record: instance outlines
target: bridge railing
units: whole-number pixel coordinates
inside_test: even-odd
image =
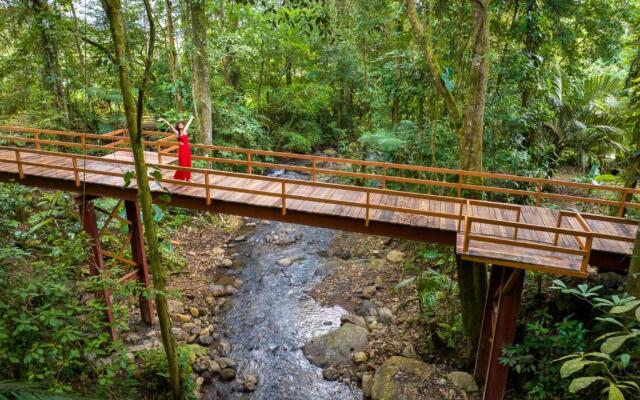
[[[382,189],[387,188],[387,183],[412,184],[426,188],[437,187],[450,190],[453,194],[448,198],[463,198],[465,191],[500,194],[510,196],[521,196],[532,199],[537,206],[544,200],[586,204],[613,208],[617,217],[623,216],[626,209],[640,209],[640,205],[634,197],[640,193],[639,189],[602,185],[502,174],[390,163],[291,153],[197,144],[191,144],[194,151],[193,158],[213,168],[216,164],[244,167],[247,174],[255,175],[256,169],[283,169],[309,175],[315,183],[323,176],[371,181],[377,181]],[[0,142],[30,145],[38,149],[53,146],[64,151],[68,150],[85,154],[92,152],[112,152],[118,150],[129,149],[130,140],[124,129],[101,135],[38,129],[0,126],[0,131],[14,134],[0,136]],[[166,132],[144,131],[145,138],[160,138],[156,140],[143,140],[146,149],[155,150],[159,164],[174,163],[177,146],[174,136]],[[442,175],[442,180],[395,176],[388,173],[393,170]],[[273,159],[293,159],[306,161],[309,165],[293,165],[262,160],[257,157]],[[485,180],[524,185],[524,189],[486,185]],[[558,188],[565,191],[574,190],[586,191],[588,195],[580,195],[551,192],[546,188]],[[368,172],[366,168],[379,169],[383,173]],[[349,170],[354,168],[362,168],[364,172]],[[535,186],[535,190],[529,190],[525,186]],[[216,151],[222,156],[210,156]],[[50,139],[57,136],[67,140]]]

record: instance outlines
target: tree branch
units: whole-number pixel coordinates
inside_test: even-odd
[[[415,0],[406,0],[407,15],[413,30],[415,38],[422,52],[433,82],[438,92],[444,101],[448,112],[454,123],[458,125],[462,124],[462,115],[458,105],[450,90],[446,86],[441,77],[441,68],[433,53],[431,31],[430,23],[427,27],[426,32],[418,18],[416,11]]]
[[[144,95],[148,82],[150,78],[153,61],[153,56],[155,44],[155,23],[153,17],[151,4],[150,4],[149,0],[144,0],[144,5],[147,18],[149,25],[149,38],[147,52],[147,56],[145,60],[145,66],[142,81],[138,92],[137,109],[137,121],[138,131],[142,136],[142,117],[144,105]]]
[[[89,38],[85,36],[80,36],[80,39],[104,53],[109,59],[112,63],[116,64],[116,60],[114,56],[111,51],[104,46],[97,42],[96,42]]]

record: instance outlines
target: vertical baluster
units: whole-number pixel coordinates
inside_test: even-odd
[[[312,181],[315,182],[316,182],[316,160],[315,156],[312,160]]]
[[[204,178],[205,176],[205,182],[206,200],[206,204],[209,205],[211,204],[210,188],[210,184],[209,171],[205,171]]]
[[[18,171],[20,179],[24,179],[25,175],[24,174],[23,167],[21,161],[20,154],[19,150],[15,150],[15,154],[17,163]]]
[[[76,187],[80,187],[82,185],[81,184],[78,167],[77,162],[77,158],[74,154],[72,157],[72,163],[75,181]]]
[[[247,170],[248,174],[252,174],[252,153],[251,151],[247,151]]]
[[[370,192],[368,189],[366,192],[366,196],[365,215],[365,226],[368,227],[369,225],[370,209],[369,204],[370,206]]]
[[[282,195],[281,199],[282,203],[282,215],[286,215],[286,182],[283,180],[281,183]]]
[[[36,131],[34,135],[35,142],[35,146],[36,150],[41,150],[40,140],[39,136],[39,132]]]

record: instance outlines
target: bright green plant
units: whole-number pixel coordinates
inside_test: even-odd
[[[568,393],[561,383],[558,373],[560,366],[553,364],[553,360],[568,352],[585,350],[585,337],[586,331],[582,323],[568,317],[558,322],[554,322],[547,309],[542,309],[534,315],[533,322],[527,324],[524,337],[521,343],[504,349],[500,362],[509,367],[518,374],[522,374],[527,378],[524,387],[528,399],[544,399],[557,397],[568,398]]]
[[[558,359],[563,361],[560,371],[561,378],[573,378],[568,388],[569,392],[575,393],[594,387],[599,388],[603,398],[611,400],[624,400],[626,395],[636,399],[640,392],[640,317],[640,300],[632,296],[625,295],[621,296],[615,295],[605,298],[600,296],[601,286],[590,287],[584,283],[575,288],[569,288],[561,280],[555,280],[553,288],[567,294],[575,296],[590,303],[602,315],[596,318],[603,326],[604,333],[597,338],[596,342],[600,343],[599,351],[574,353]]]

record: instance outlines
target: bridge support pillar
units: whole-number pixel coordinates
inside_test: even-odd
[[[136,201],[125,201],[125,207],[127,218],[129,222],[130,243],[133,261],[136,263],[138,274],[137,278],[142,287],[146,289],[151,287],[151,280],[148,268],[144,244],[143,231],[140,216],[140,212],[139,207]],[[150,325],[153,323],[154,310],[154,306],[153,302],[141,294],[139,300],[139,304],[142,320]]]
[[[117,216],[118,205],[110,214],[106,224],[113,219],[114,215],[122,221],[127,223],[129,232],[132,260],[128,261],[102,249],[100,237],[105,228],[99,229],[97,221],[96,210],[93,204],[94,196],[76,196],[76,202],[79,207],[83,227],[92,239],[91,243],[93,259],[90,263],[90,274],[99,277],[106,271],[105,256],[114,257],[133,265],[135,269],[122,277],[119,281],[137,280],[144,290],[151,288],[151,278],[149,273],[145,250],[142,226],[139,207],[136,201],[124,201],[126,215],[126,219]],[[111,338],[115,340],[118,334],[115,328],[115,323],[113,313],[113,299],[112,292],[109,288],[105,288],[96,294],[104,301],[106,310],[105,318]],[[141,294],[138,301],[142,320],[148,324],[152,324],[154,319],[154,306],[153,302]],[[105,211],[99,208],[101,212]]]
[[[91,245],[93,255],[93,259],[89,264],[90,274],[99,277],[105,271],[105,265],[103,252],[100,240],[100,231],[98,230],[96,213],[91,199],[82,196],[76,197],[76,203],[78,204],[83,228],[88,235],[92,238]],[[113,313],[113,298],[111,290],[104,288],[95,294],[104,301],[105,307],[105,321],[107,324],[107,330],[113,340],[117,339],[117,331],[115,327],[115,323]]]
[[[474,373],[475,378],[485,382],[483,400],[499,400],[503,398],[507,382],[508,372],[508,367],[500,364],[498,360],[504,347],[512,344],[515,337],[517,314],[519,309],[525,274],[523,270],[493,265],[491,271],[490,280],[486,299],[483,320]]]

